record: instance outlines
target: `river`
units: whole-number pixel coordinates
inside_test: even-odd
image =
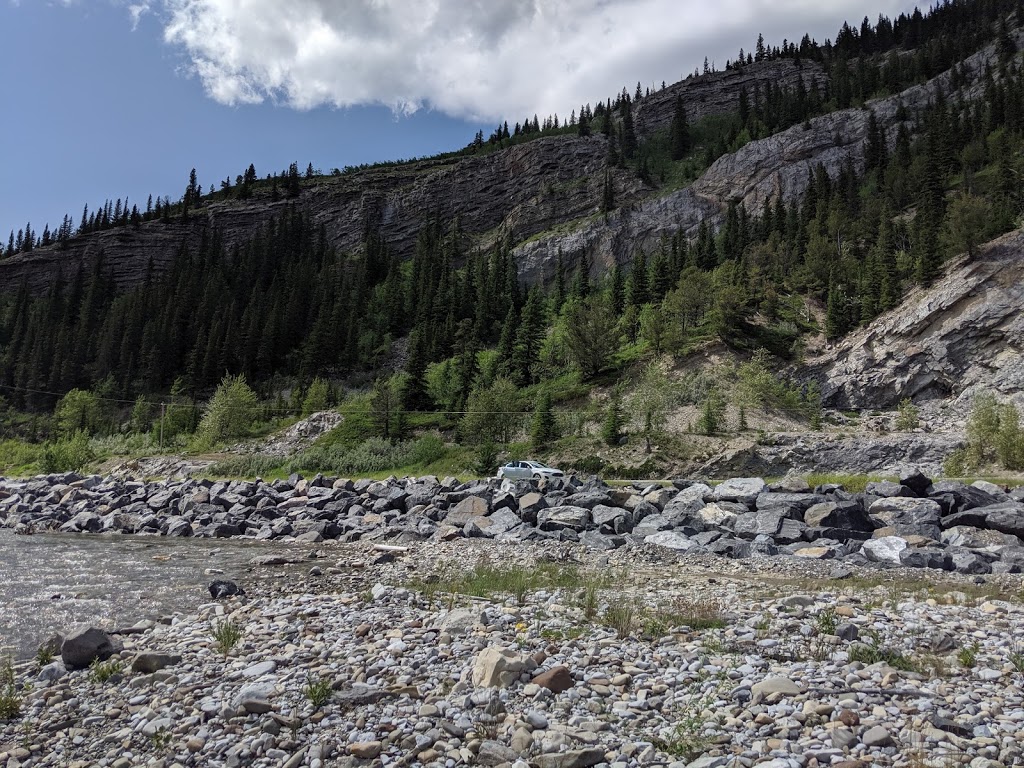
[[[278,544],[237,539],[200,539],[147,536],[64,534],[15,535],[8,529],[0,528],[0,654],[10,654],[19,659],[33,656],[41,641],[80,622],[97,623],[107,629],[129,626],[143,619],[155,620],[175,612],[187,612],[210,600],[207,585],[215,578],[233,579],[244,588],[256,579],[271,578],[286,572],[286,568],[255,571],[248,563],[254,556],[274,554],[296,555]],[[309,564],[292,566],[288,570],[308,569]]]

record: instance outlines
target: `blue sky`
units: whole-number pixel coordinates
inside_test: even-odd
[[[29,222],[38,233],[47,221],[54,228],[67,212],[77,225],[83,206],[127,196],[142,206],[149,194],[179,198],[194,166],[203,187],[237,175],[253,162],[260,177],[294,162],[323,169],[435,153],[466,145],[480,127],[488,133],[498,120],[568,112],[640,81],[651,85],[675,81],[701,64],[705,55],[721,63],[742,45],[749,49],[760,30],[770,42],[799,38],[806,30],[820,40],[834,35],[842,20],[909,10],[914,4],[897,0],[816,2],[793,0],[587,0],[280,0],[0,0],[0,103],[5,107],[0,174],[0,229],[3,239]]]

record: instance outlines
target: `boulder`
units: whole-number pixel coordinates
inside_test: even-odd
[[[591,521],[591,514],[589,509],[576,506],[564,505],[545,509],[539,512],[537,522],[539,529],[546,531],[559,531],[564,530],[583,531]]]
[[[591,512],[592,522],[602,533],[614,533],[618,534],[627,533],[632,530],[632,516],[628,510],[622,508],[603,505],[598,505]]]
[[[754,504],[758,496],[766,491],[766,484],[762,478],[732,478],[715,487],[713,493],[713,499],[717,501],[736,501],[750,506]]]
[[[487,500],[478,496],[468,496],[460,501],[445,514],[444,521],[448,524],[460,528],[466,525],[470,520],[488,515],[490,511]]]
[[[907,540],[897,536],[888,536],[865,541],[862,548],[862,552],[867,559],[872,562],[885,563],[896,565],[902,565],[901,555],[908,548]]]
[[[67,670],[82,669],[87,667],[95,660],[104,661],[121,650],[121,644],[109,635],[105,630],[89,625],[79,625],[71,630],[64,638],[60,650],[61,659]]]
[[[692,539],[676,531],[661,531],[647,536],[644,540],[645,543],[666,548],[680,552],[687,552],[696,549],[700,549],[700,545]]]
[[[812,506],[805,511],[803,518],[806,524],[813,527],[836,528],[857,531],[872,531],[875,527],[874,523],[860,504],[854,501],[840,501],[819,503]]]
[[[572,676],[568,668],[563,665],[558,665],[533,677],[532,682],[557,694],[567,690],[573,687],[574,683]]]
[[[536,523],[539,511],[548,507],[548,503],[544,495],[534,491],[531,491],[521,496],[518,501],[519,513],[520,518],[524,521],[532,524]]]
[[[913,548],[909,547],[900,553],[900,563],[906,567],[921,568],[928,568],[942,570],[950,570],[952,566],[950,559],[944,550],[934,547],[925,547]]]
[[[909,488],[901,484],[890,481],[875,481],[866,483],[865,493],[870,496],[885,498],[902,497],[916,497],[916,494]]]
[[[525,661],[509,649],[489,647],[480,652],[475,661],[472,674],[473,685],[479,687],[490,687],[505,688],[515,682],[526,667]]]
[[[900,478],[899,484],[910,489],[913,493],[919,497],[924,497],[928,495],[930,487],[932,484],[931,479],[922,473],[919,468],[914,468],[913,470],[902,474]]]
[[[870,504],[869,513],[884,526],[890,528],[893,535],[904,536],[911,534],[921,535],[936,540],[940,538],[941,507],[934,500],[894,496],[879,499]]]

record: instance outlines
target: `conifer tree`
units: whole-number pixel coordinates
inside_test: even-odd
[[[538,397],[531,425],[530,433],[531,445],[534,450],[540,451],[550,446],[558,437],[557,425],[552,408],[551,397],[547,391],[543,391]]]

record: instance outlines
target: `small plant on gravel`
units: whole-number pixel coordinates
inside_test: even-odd
[[[716,600],[692,600],[683,596],[676,596],[665,618],[668,623],[673,626],[686,626],[693,630],[717,629],[725,627],[726,622],[722,613],[722,605]]]
[[[598,613],[600,590],[603,585],[603,580],[595,578],[590,578],[587,581],[581,594],[580,604],[586,619],[593,619]]]
[[[769,616],[766,614],[761,616],[753,626],[753,628],[757,637],[762,637],[766,635],[770,627],[771,621]]]
[[[216,621],[212,628],[212,634],[217,647],[226,659],[231,650],[238,644],[242,636],[242,630],[235,622],[225,619]]]
[[[331,698],[333,694],[333,688],[330,680],[316,677],[307,677],[306,684],[303,689],[303,693],[316,711],[322,708]]]
[[[980,650],[980,645],[978,641],[974,641],[972,644],[961,647],[957,653],[957,658],[960,664],[965,668],[972,668],[976,666],[978,653]]]
[[[20,716],[22,699],[16,680],[12,659],[8,655],[0,669],[0,720],[12,720]]]
[[[94,659],[89,668],[89,675],[90,679],[97,683],[105,683],[123,670],[123,663],[119,658],[113,657],[105,661],[98,659]]]
[[[618,637],[623,638],[628,637],[633,628],[636,616],[634,604],[626,600],[622,600],[608,606],[602,618],[604,624],[609,627],[615,630]]]
[[[1009,654],[1008,659],[1010,663],[1014,668],[1018,675],[1024,678],[1024,646],[1019,645],[1015,645],[1014,650]]]
[[[50,645],[44,644],[38,647],[35,658],[36,663],[38,668],[41,669],[54,661],[55,655]]]
[[[896,650],[883,646],[879,634],[875,632],[866,632],[867,643],[856,643],[851,646],[849,652],[849,661],[863,663],[868,665],[883,662],[895,669],[903,671],[916,671],[914,661]]]
[[[816,620],[818,632],[824,635],[834,635],[838,624],[835,609],[830,606],[823,609],[817,616]]]
[[[165,728],[159,728],[150,735],[150,740],[154,750],[159,753],[165,752],[169,749],[172,739],[172,735],[170,731]]]

